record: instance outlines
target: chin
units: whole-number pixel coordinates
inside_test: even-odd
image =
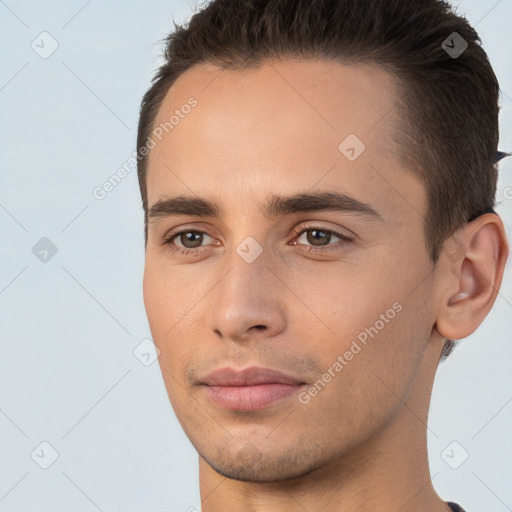
[[[322,462],[314,464],[314,457],[303,452],[299,454],[295,448],[286,453],[278,453],[274,450],[268,454],[262,453],[252,442],[248,442],[239,451],[227,450],[219,451],[215,457],[200,455],[218,474],[230,479],[249,482],[280,482],[299,478],[308,474],[322,466]]]

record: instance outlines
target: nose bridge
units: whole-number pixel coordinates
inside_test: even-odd
[[[282,305],[279,301],[279,294],[276,289],[279,282],[269,268],[269,255],[255,245],[256,241],[246,239],[237,246],[232,248],[230,254],[222,261],[228,270],[218,284],[212,297],[209,322],[211,330],[221,337],[236,340],[242,340],[255,336],[258,331],[265,331],[264,336],[272,336],[284,329],[285,321]]]

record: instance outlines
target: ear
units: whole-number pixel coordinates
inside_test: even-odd
[[[465,225],[446,241],[440,256],[439,269],[441,273],[439,281],[443,288],[439,292],[440,296],[438,313],[436,321],[436,329],[443,337],[454,340],[465,338],[474,332],[488,314],[494,303],[500,288],[509,250],[503,222],[497,214],[489,213],[478,217]]]

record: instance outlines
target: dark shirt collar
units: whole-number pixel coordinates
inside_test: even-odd
[[[457,504],[453,502],[447,502],[449,506],[452,510],[454,512],[465,512],[464,509]]]

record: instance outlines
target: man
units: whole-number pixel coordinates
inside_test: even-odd
[[[202,511],[315,511],[444,512],[463,509],[440,498],[431,484],[427,457],[426,428],[430,395],[438,363],[449,354],[454,342],[473,333],[491,309],[501,284],[508,248],[503,223],[493,210],[497,175],[498,83],[475,31],[443,1],[426,0],[215,0],[167,38],[165,62],[143,100],[138,133],[139,177],[146,220],[145,304],[169,399],[184,430],[198,452]]]

